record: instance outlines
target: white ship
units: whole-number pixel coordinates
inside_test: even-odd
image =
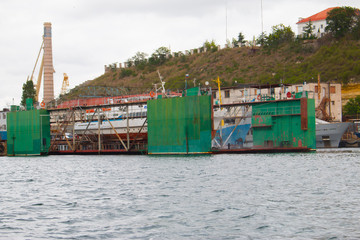
[[[319,148],[335,148],[339,147],[340,140],[347,129],[351,123],[347,122],[331,123],[318,119],[316,119],[316,147]]]
[[[107,109],[107,111],[102,111],[100,115],[100,125],[98,120],[93,121],[91,120],[93,115],[97,117],[97,113],[91,113],[93,112],[88,110],[87,117],[90,120],[86,122],[76,122],[74,126],[75,133],[78,135],[87,134],[92,134],[97,135],[100,129],[101,134],[106,135],[114,135],[118,134],[121,138],[126,137],[129,131],[130,138],[137,137],[147,137],[147,125],[146,121],[147,117],[147,104],[141,105],[135,105],[129,106],[129,110],[126,109],[126,107],[120,107],[111,109]]]

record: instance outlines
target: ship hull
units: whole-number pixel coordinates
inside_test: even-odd
[[[81,135],[85,134],[90,135],[95,135],[99,134],[99,129],[101,135],[107,136],[107,138],[117,138],[118,135],[121,138],[125,138],[129,135],[130,139],[147,139],[147,127],[146,118],[138,118],[134,119],[129,119],[129,123],[126,119],[118,119],[107,121],[105,120],[101,122],[100,127],[97,121],[81,123],[75,123],[75,132],[77,135]]]
[[[339,146],[340,141],[343,135],[347,129],[349,127],[350,123],[344,122],[340,123],[336,123],[320,124],[316,124],[316,147],[319,148],[338,148]]]
[[[338,148],[339,146],[340,141],[343,135],[347,129],[349,127],[350,123],[344,122],[342,123],[336,123],[320,124],[316,124],[316,148]],[[246,137],[242,147],[251,148],[253,147],[253,138],[252,134],[247,134],[246,132]],[[224,128],[223,131],[223,139],[228,139],[229,135],[226,130],[228,128]],[[243,140],[244,138],[238,134],[233,134],[232,138],[240,138],[240,136]],[[217,131],[218,136],[219,135],[219,131]]]

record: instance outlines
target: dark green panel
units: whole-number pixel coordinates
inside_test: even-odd
[[[42,109],[34,109],[34,110],[14,112],[9,112],[7,116],[7,123],[8,145],[8,156],[27,155],[37,155],[46,154],[50,146],[50,121],[49,114],[46,110]]]
[[[252,115],[253,139],[254,147],[262,148],[265,147],[307,147],[315,150],[315,114],[314,99],[307,99],[308,128],[304,130],[301,129],[301,102],[299,98],[298,100],[285,101],[281,101],[255,105],[253,107]]]
[[[211,96],[188,96],[189,97],[148,100],[148,150],[149,154],[173,154],[200,153],[211,152]]]

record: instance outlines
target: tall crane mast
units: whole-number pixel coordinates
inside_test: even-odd
[[[67,92],[69,85],[68,75],[65,73],[63,73],[64,78],[62,84],[61,93],[59,94],[63,95]]]

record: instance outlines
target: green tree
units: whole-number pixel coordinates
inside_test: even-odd
[[[133,58],[129,58],[126,63],[126,67],[130,67],[134,66],[134,63],[132,59]]]
[[[307,39],[315,39],[315,34],[314,36],[313,31],[314,27],[311,21],[309,21],[307,25],[304,28],[304,38]]]
[[[149,54],[147,54],[143,52],[137,52],[131,59],[136,67],[140,69],[144,69],[144,68],[147,63],[147,59],[146,59],[148,55]]]
[[[23,90],[22,94],[21,103],[22,106],[26,106],[26,99],[29,98],[33,99],[33,102],[35,102],[35,99],[36,91],[34,87],[33,81],[31,80],[27,80],[23,85],[22,90]]]
[[[266,45],[270,46],[271,47],[276,47],[282,43],[292,41],[294,40],[295,33],[292,30],[290,26],[285,27],[287,26],[280,24],[272,27],[272,33],[267,36],[266,41]]]
[[[160,47],[155,51],[149,59],[149,63],[153,65],[160,65],[164,63],[171,52],[170,49],[169,49],[165,47]]]
[[[239,45],[242,46],[246,45],[245,44],[245,37],[241,31],[238,36],[238,40],[237,40]]]
[[[360,95],[359,95],[355,98],[350,99],[345,105],[344,108],[344,115],[355,115],[360,114]]]
[[[330,33],[336,38],[340,38],[351,32],[352,28],[356,25],[356,22],[357,18],[356,18],[358,10],[354,8],[350,7],[338,7],[340,8],[335,8],[329,12],[327,18],[326,17],[327,26],[325,30]]]
[[[239,43],[237,39],[233,38],[232,39],[232,43],[234,47],[239,47]]]
[[[357,9],[357,14],[355,18],[356,19],[355,21],[356,23],[352,29],[352,36],[357,40],[359,40],[360,38],[360,14],[358,10]]]
[[[207,51],[216,52],[218,49],[217,45],[213,39],[210,43],[207,39],[203,45],[204,47]]]
[[[258,38],[256,40],[256,44],[259,44],[261,46],[265,46],[266,44],[266,40],[268,36],[267,36],[265,32],[262,32]]]

